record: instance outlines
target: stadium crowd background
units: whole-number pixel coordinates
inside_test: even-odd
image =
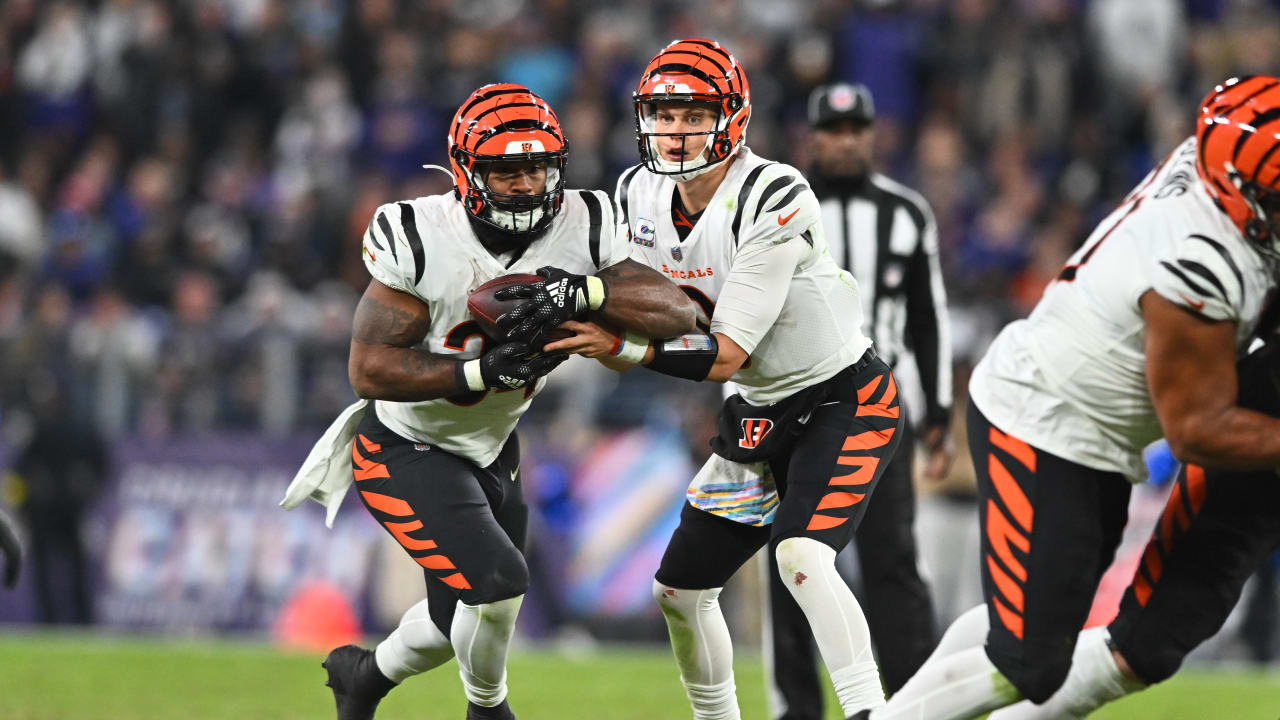
[[[1280,64],[1280,3],[1275,0],[748,0],[590,2],[586,0],[49,0],[8,0],[0,9],[0,467],[15,456],[48,417],[79,425],[111,448],[130,438],[170,440],[215,432],[313,438],[353,396],[345,376],[351,312],[368,279],[357,248],[372,211],[382,201],[447,191],[447,176],[420,166],[445,162],[445,127],[460,100],[481,83],[524,82],[557,108],[570,143],[568,186],[612,188],[619,172],[638,161],[630,95],[642,64],[667,41],[687,35],[719,39],[748,69],[754,110],[747,141],[763,155],[807,166],[805,100],[813,86],[836,79],[864,82],[876,97],[879,166],[924,193],[937,213],[957,364],[958,399],[970,365],[1002,324],[1027,312],[1090,227],[1190,129],[1196,103],[1214,83],[1234,74],[1276,73]],[[686,426],[682,437],[710,437],[718,391],[634,373],[618,379],[586,369],[564,373],[521,426],[569,468],[602,432],[648,423]],[[534,501],[545,533],[566,523],[565,481],[545,472]],[[948,487],[962,497],[967,469],[961,460]],[[31,502],[39,488],[11,489],[9,502]],[[93,500],[93,482],[57,491]],[[696,463],[706,451],[697,441],[688,448]]]

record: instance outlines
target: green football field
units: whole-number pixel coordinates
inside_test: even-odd
[[[332,702],[317,655],[280,652],[261,644],[200,640],[177,641],[107,638],[69,634],[18,634],[0,631],[0,718],[7,720],[195,720],[216,719],[333,718]],[[572,656],[531,649],[513,651],[509,673],[512,705],[522,720],[678,720],[690,717],[672,660],[665,649],[618,648]],[[1162,686],[1110,706],[1097,718],[1274,720],[1280,716],[1280,676],[1266,674],[1190,671]],[[465,706],[453,662],[407,683],[384,700],[377,717],[387,720],[462,720]],[[759,658],[745,655],[738,663],[737,675],[743,720],[766,719]],[[833,707],[828,718],[840,717]]]

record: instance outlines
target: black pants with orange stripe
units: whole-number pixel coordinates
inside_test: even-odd
[[[470,461],[430,445],[416,443],[389,430],[377,417],[375,408],[370,408],[358,427],[353,450],[354,485],[368,510],[424,571],[430,615],[437,626],[448,638],[457,601],[475,606],[524,594],[530,577],[523,555],[529,518],[519,478],[519,442],[514,432],[492,464],[482,469]]]
[[[970,400],[967,416],[968,438],[978,484],[981,528],[981,578],[990,621],[986,650],[991,661],[1026,698],[1038,703],[1048,699],[1067,677],[1076,638],[1088,616],[1100,578],[1112,560],[1126,523],[1131,485],[1121,474],[1088,468],[1036,448],[992,425]]]
[[[1280,479],[1272,470],[1249,472],[1210,470],[1188,465],[1179,474],[1161,519],[1157,524],[1132,582],[1122,599],[1119,614],[1109,627],[1113,643],[1140,678],[1149,683],[1161,682],[1176,673],[1187,653],[1218,631],[1236,604],[1246,581],[1280,546]]]
[[[1239,598],[1245,582],[1280,545],[1280,478],[1272,471],[1232,471],[1187,465],[1181,470],[1131,583],[1121,602],[1119,614],[1109,627],[1113,643],[1137,674],[1148,683],[1160,682],[1176,672],[1187,653],[1219,630]],[[1280,416],[1280,346],[1273,342],[1240,359],[1237,367],[1239,405],[1273,416]]]
[[[901,416],[896,384],[888,366],[876,358],[855,371],[852,366],[831,379],[833,393],[814,412],[794,445],[769,461],[781,500],[772,525],[749,526],[685,504],[679,525],[667,547],[655,579],[673,588],[704,589],[722,587],[740,566],[768,542],[772,548],[788,537],[807,536],[841,551],[852,539],[877,484],[900,441]]]

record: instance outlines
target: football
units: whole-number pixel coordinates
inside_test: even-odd
[[[479,286],[470,294],[467,304],[469,313],[489,338],[497,340],[501,339],[504,333],[498,328],[496,321],[498,317],[521,304],[525,300],[498,300],[493,295],[499,290],[511,286],[542,282],[544,278],[535,274],[520,273],[501,276],[488,281]],[[546,333],[551,340],[557,340],[572,336],[569,331],[554,329]]]

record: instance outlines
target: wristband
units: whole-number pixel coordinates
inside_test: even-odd
[[[604,305],[607,294],[604,282],[601,278],[593,275],[585,276],[585,285],[588,309],[592,311],[597,311]]]
[[[611,355],[631,364],[638,364],[642,362],[649,346],[648,338],[631,331],[625,331],[623,335],[618,337]]]
[[[705,380],[713,367],[718,353],[718,342],[714,335],[697,332],[653,343],[654,357],[646,367],[651,370],[676,377],[697,381]]]
[[[457,374],[459,381],[459,386],[471,391],[477,392],[486,390],[487,387],[484,381],[479,359],[474,359],[467,361],[458,364]]]

